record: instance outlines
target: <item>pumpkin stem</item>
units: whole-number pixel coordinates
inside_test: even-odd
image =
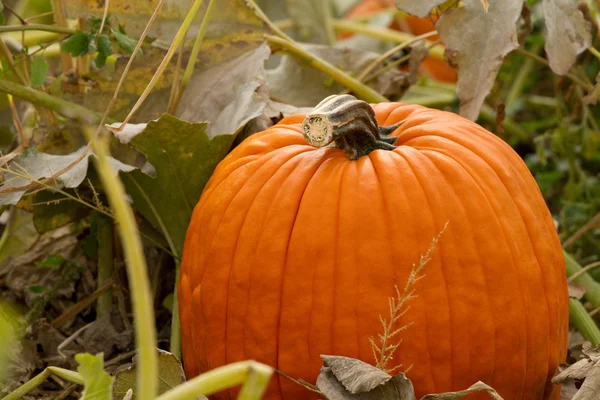
[[[396,137],[389,136],[401,123],[379,128],[375,117],[375,113],[369,104],[354,97],[346,94],[329,96],[319,103],[311,113],[307,114],[302,125],[303,134],[306,141],[316,147],[324,147],[334,143],[335,147],[344,151],[351,160],[356,160],[376,149],[393,150]]]

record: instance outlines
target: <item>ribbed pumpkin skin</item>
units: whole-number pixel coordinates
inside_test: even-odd
[[[550,215],[533,177],[518,155],[500,139],[474,123],[451,113],[395,103],[374,105],[379,125],[389,125],[406,120],[395,132],[399,137],[394,151],[377,150],[353,162],[338,148],[314,148],[306,143],[299,128],[304,116],[290,116],[271,128],[248,138],[219,164],[194,211],[184,247],[179,291],[184,363],[188,377],[236,361],[252,359],[274,366],[291,376],[315,383],[321,363],[319,354],[344,355],[374,362],[369,338],[381,332],[380,316],[388,316],[388,298],[395,295],[394,284],[403,288],[412,266],[447,222],[448,226],[425,269],[426,276],[415,285],[418,297],[410,301],[410,310],[401,318],[401,324],[414,323],[400,335],[403,340],[393,360],[407,366],[418,395],[464,389],[480,379],[496,388],[505,400],[557,398],[558,390],[548,381],[566,356],[568,321],[568,296],[561,247]],[[308,391],[275,374],[267,398],[304,399],[313,397]]]

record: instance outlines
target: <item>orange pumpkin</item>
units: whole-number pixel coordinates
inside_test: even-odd
[[[371,106],[349,95],[328,97],[309,115],[291,115],[274,126],[245,140],[218,165],[193,213],[184,248],[179,291],[184,366],[189,377],[235,361],[252,359],[271,365],[293,377],[314,383],[321,365],[320,354],[342,355],[374,362],[369,339],[382,331],[379,315],[388,316],[388,298],[395,296],[394,286],[403,287],[412,268],[447,221],[448,225],[425,269],[425,277],[416,283],[416,297],[398,324],[414,323],[400,334],[402,341],[392,362],[405,365],[418,395],[464,389],[480,379],[496,388],[505,400],[557,398],[559,390],[549,381],[566,355],[568,323],[568,299],[563,256],[553,221],[535,181],[519,156],[504,142],[475,123],[454,114],[415,105],[384,103]],[[309,399],[315,395],[284,378],[273,376],[267,399]],[[381,127],[401,123],[389,138],[381,135]]]
[[[457,81],[457,71],[452,68],[443,60],[432,57],[427,57],[421,64],[422,70],[433,79],[440,82],[444,82],[453,83]],[[435,26],[432,21],[434,17],[431,20],[427,18],[420,18],[413,16],[407,16],[400,21],[394,22],[390,25],[391,29],[407,32],[417,36],[436,30]],[[364,16],[387,8],[391,8],[395,7],[394,0],[362,0],[345,15],[346,18],[351,19],[359,18]],[[434,41],[440,40],[437,35],[428,39]]]

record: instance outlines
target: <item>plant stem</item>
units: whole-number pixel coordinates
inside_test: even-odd
[[[240,392],[238,399],[247,400],[259,400],[266,389],[269,380],[273,372],[272,368],[266,365],[253,361],[243,361],[216,368],[179,385],[171,389],[159,396],[156,400],[183,400],[192,399],[203,395],[207,396],[238,385],[245,383]]]
[[[600,284],[587,273],[584,273],[573,280],[573,282],[586,288],[585,298],[595,307],[600,307]],[[565,259],[567,276],[569,277],[579,272],[582,268],[576,260],[568,252],[562,251]]]
[[[113,228],[112,219],[96,213],[97,229],[98,251],[98,270],[97,287],[100,288],[106,282],[112,280],[113,270]],[[96,313],[96,320],[105,315],[110,313],[112,306],[112,290],[108,290],[98,299]]]
[[[60,28],[68,28],[68,24],[67,19],[65,13],[64,5],[62,0],[51,0],[52,6],[54,13],[54,21],[56,26]],[[66,52],[60,54],[62,74],[66,74],[70,71],[73,66],[73,59],[70,53]]]
[[[59,26],[43,24],[29,24],[27,25],[8,25],[0,26],[0,32],[5,32],[28,31],[40,31],[51,32],[70,35],[75,33],[78,31],[67,26]]]
[[[591,342],[593,347],[600,344],[600,330],[585,308],[579,300],[571,298],[569,303],[570,313],[570,319],[585,339]]]
[[[179,311],[177,289],[179,285],[180,275],[180,262],[176,261],[176,274],[175,285],[173,293],[173,299],[172,318],[171,325],[170,344],[169,351],[179,359],[181,359],[181,329]]]
[[[182,95],[189,82],[194,71],[195,66],[204,36],[216,2],[215,0],[210,0],[199,30],[195,41],[181,81],[181,87],[174,105],[174,109],[176,110]]]
[[[8,93],[18,98],[46,108],[52,110],[65,117],[84,121],[90,123],[97,123],[101,120],[102,115],[79,105],[70,102],[49,94],[9,81],[0,79],[0,92]]]
[[[333,27],[332,20],[331,9],[333,5],[331,0],[321,0],[320,4],[322,8],[321,13],[324,17],[324,26],[326,34],[326,43],[332,46],[336,43],[336,39],[335,32]]]
[[[148,274],[140,236],[132,208],[128,202],[124,187],[108,160],[108,146],[105,140],[101,140],[94,134],[92,129],[88,127],[86,132],[90,138],[90,142],[96,156],[94,160],[106,194],[113,210],[119,229],[121,242],[124,250],[128,277],[131,293],[135,327],[135,336],[137,344],[138,367],[136,373],[137,399],[150,400],[155,398],[158,386],[158,382],[156,378],[158,370],[157,363],[155,318]]]
[[[145,100],[164,71],[167,65],[184,38],[189,28],[192,23],[197,12],[202,4],[202,0],[195,0],[191,8],[179,29],[167,53],[140,97],[132,108],[129,114],[117,129],[118,131],[122,130],[137,110]]]
[[[520,48],[517,48],[515,51],[528,57],[548,67],[549,67],[549,62],[542,57],[536,54]],[[578,77],[572,73],[568,72],[565,76],[585,89],[589,91],[593,89],[593,85],[590,84],[583,81]]]
[[[522,141],[529,141],[529,136],[526,131],[522,129],[519,125],[509,118],[506,117],[503,122],[505,132],[517,138]],[[484,104],[480,111],[480,117],[487,121],[487,122],[494,123],[496,122],[496,111],[486,104]]]
[[[600,60],[600,52],[593,47],[591,46],[586,49],[599,60]]]
[[[308,62],[314,68],[325,73],[344,86],[351,90],[361,99],[368,102],[373,103],[387,102],[389,100],[376,91],[360,82],[331,64],[307,52],[300,44],[293,42],[271,35],[264,35],[270,44],[284,49],[296,56]]]
[[[46,369],[25,383],[17,389],[0,400],[16,400],[24,396],[31,391],[42,384],[49,376],[53,374],[68,381],[82,385],[84,384],[83,378],[79,373],[69,370],[57,367],[47,367]]]
[[[509,105],[513,104],[518,98],[522,92],[525,85],[530,75],[534,65],[534,60],[531,58],[527,58],[524,63],[524,64],[520,66],[516,76],[512,84],[506,97],[505,103]],[[532,50],[532,54],[538,54],[542,47],[542,44],[536,44]]]
[[[377,27],[376,28],[363,23],[354,22],[349,20],[335,19],[332,22],[334,28],[338,31],[364,34],[381,40],[390,41],[398,43],[404,43],[414,39],[415,35],[386,28]],[[439,59],[444,59],[444,48],[440,46],[436,46],[430,49],[430,56]],[[425,41],[425,46],[430,47],[433,43],[429,41]],[[436,31],[432,31],[431,34],[437,33]]]

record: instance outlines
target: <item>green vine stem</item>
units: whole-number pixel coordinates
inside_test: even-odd
[[[579,274],[573,281],[576,284],[586,287],[585,298],[595,307],[600,307],[600,283],[593,279],[588,273]],[[566,265],[567,276],[570,277],[583,269],[576,260],[567,252],[563,251]]]
[[[509,106],[515,102],[519,98],[530,75],[535,64],[533,58],[527,58],[521,67],[520,66],[516,76],[513,80],[513,82],[506,97],[505,103]],[[531,50],[533,54],[538,54],[543,46],[541,43],[537,43]]]
[[[377,27],[373,27],[363,23],[342,19],[334,19],[332,23],[335,30],[340,32],[359,33],[378,39],[398,43],[404,43],[415,39],[415,35],[408,33],[385,28]],[[444,48],[441,46],[431,46],[434,44],[430,41],[424,41],[426,47],[430,48],[430,56],[435,58],[444,60]],[[432,31],[431,34],[434,34],[438,32]]]
[[[51,375],[55,375],[70,382],[82,385],[84,384],[83,378],[79,373],[69,370],[57,367],[48,367],[43,371],[17,389],[0,400],[15,400],[19,399],[40,385]]]
[[[158,382],[156,378],[158,372],[157,361],[155,321],[153,303],[145,258],[139,233],[132,208],[128,202],[124,186],[111,166],[108,157],[108,146],[106,141],[93,134],[93,130],[88,126],[86,132],[90,138],[90,142],[96,156],[94,160],[102,183],[118,224],[121,242],[124,250],[133,307],[137,353],[139,362],[136,374],[137,399],[155,399],[158,387]]]
[[[289,41],[273,35],[265,35],[266,39],[273,48],[281,48],[307,62],[316,69],[327,74],[335,80],[355,93],[358,97],[367,102],[374,103],[387,102],[389,100],[373,89],[363,84],[359,81],[331,64],[309,53],[297,43]]]
[[[587,340],[591,342],[593,347],[600,344],[600,330],[588,312],[579,300],[571,298],[569,299],[570,315],[570,319],[578,330],[583,336]]]
[[[8,93],[16,97],[29,102],[52,110],[65,117],[79,120],[91,123],[97,123],[101,120],[102,115],[76,104],[46,93],[12,82],[5,80],[0,80],[0,92]]]
[[[112,281],[113,269],[113,226],[112,219],[102,215],[96,214],[98,249],[98,272],[97,287],[100,288],[108,281]],[[96,314],[97,319],[110,313],[112,306],[112,290],[109,290],[102,294],[97,303]]]
[[[237,385],[243,384],[238,396],[238,400],[259,400],[266,390],[273,370],[270,366],[253,361],[242,361],[217,368],[207,372],[192,379],[169,390],[158,397],[157,400],[187,400],[196,398],[203,395],[207,396]]]
[[[26,25],[8,25],[0,26],[0,32],[5,32],[28,31],[39,31],[52,32],[62,34],[70,35],[76,33],[76,29],[74,29],[67,27],[61,27],[52,25],[40,24],[28,24]]]

